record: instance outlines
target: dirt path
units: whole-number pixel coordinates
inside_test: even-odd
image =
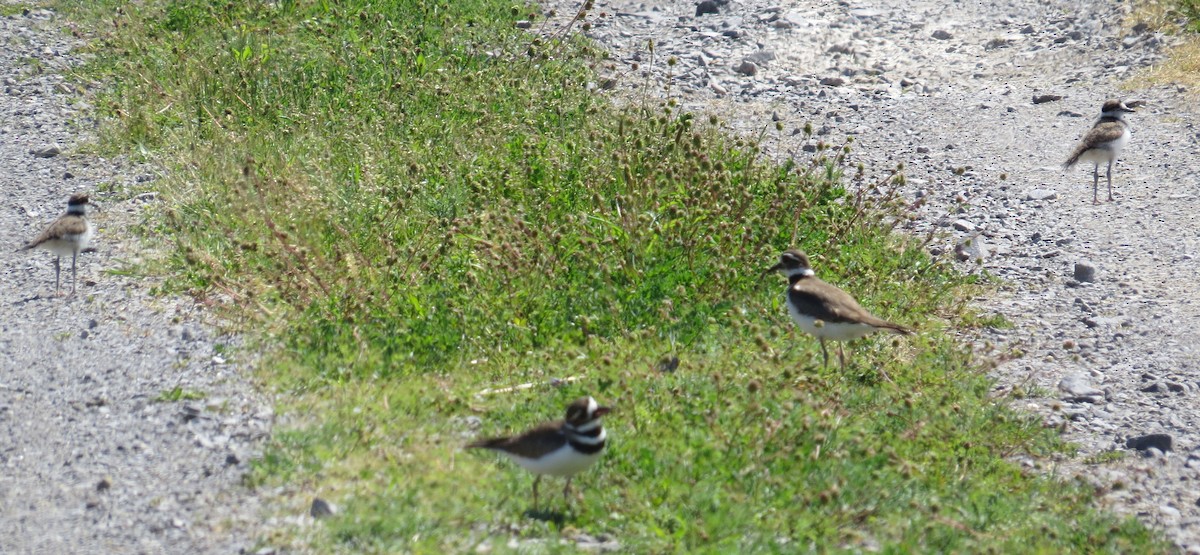
[[[77,152],[90,120],[87,106],[61,75],[78,61],[56,15],[43,9],[0,19],[0,169],[0,285],[0,553],[234,553],[254,545],[250,529],[260,520],[259,506],[239,482],[273,419],[270,406],[247,381],[245,365],[225,358],[222,347],[233,339],[216,335],[190,300],[148,295],[152,281],[112,274],[145,256],[145,248],[167,245],[140,245],[129,232],[154,197],[126,198],[129,184],[154,178],[124,163]],[[75,191],[90,192],[105,210],[94,216],[96,253],[80,257],[78,295],[54,297],[53,255],[44,251],[13,252],[64,210],[66,198]],[[30,153],[57,144],[63,153],[43,158]],[[203,399],[168,401],[172,391],[202,395]]]
[[[1102,502],[1162,529],[1186,551],[1200,552],[1200,496],[1193,484],[1200,476],[1200,306],[1195,299],[1200,252],[1200,131],[1194,126],[1196,105],[1174,86],[1122,91],[1122,83],[1159,57],[1167,37],[1121,29],[1124,4],[1084,1],[932,2],[735,0],[711,3],[718,12],[697,16],[698,2],[615,2],[597,2],[589,35],[611,50],[616,90],[661,96],[668,89],[688,111],[716,111],[737,130],[752,135],[780,120],[785,130],[767,141],[774,156],[806,158],[817,140],[838,144],[848,135],[856,138],[854,156],[878,175],[904,162],[917,217],[908,227],[913,233],[943,232],[931,249],[950,257],[965,239],[985,249],[982,265],[962,263],[969,272],[982,268],[1005,281],[999,296],[979,303],[1006,316],[1016,326],[975,337],[981,352],[997,357],[998,394],[1020,392],[1018,404],[1040,413],[1081,447],[1079,455],[1062,461],[1024,461],[1065,477],[1080,476],[1105,492]],[[1092,206],[1090,167],[1064,172],[1059,166],[1099,114],[1100,105],[1108,97],[1143,99],[1148,104],[1130,117],[1134,136],[1114,173],[1116,202]],[[1126,449],[1127,440],[1151,434],[1170,435],[1170,451]],[[1096,267],[1095,281],[1082,283],[1074,279],[1076,261]],[[575,13],[578,2],[548,2],[561,15]],[[808,121],[818,132],[811,140],[799,131]],[[1040,95],[1062,96],[1052,102],[1034,103]],[[1114,450],[1124,456],[1094,457]]]

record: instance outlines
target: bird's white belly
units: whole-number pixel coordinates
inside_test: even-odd
[[[76,254],[87,247],[92,235],[92,228],[89,224],[84,234],[68,234],[59,239],[48,240],[39,245],[40,248],[51,252],[60,256],[66,256]]]
[[[546,474],[556,476],[571,476],[593,465],[600,456],[603,450],[590,454],[579,453],[568,445],[538,459],[525,458],[511,453],[502,452],[524,468],[536,474]]]
[[[878,330],[872,326],[855,323],[838,323],[822,322],[820,326],[817,319],[800,313],[789,303],[788,307],[790,316],[804,332],[817,337],[830,340],[847,341],[862,338]]]
[[[1095,148],[1085,151],[1079,158],[1081,161],[1092,162],[1096,164],[1106,164],[1111,161],[1115,160],[1119,153],[1128,142],[1130,137],[1130,133],[1127,128],[1122,135],[1117,139],[1104,148]]]

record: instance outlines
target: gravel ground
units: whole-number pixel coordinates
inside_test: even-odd
[[[154,179],[126,163],[79,152],[91,123],[84,98],[61,75],[79,62],[57,16],[46,9],[0,18],[0,187],[5,195],[0,208],[0,298],[0,553],[234,553],[252,547],[262,508],[240,480],[274,420],[270,403],[248,382],[248,363],[225,359],[224,348],[237,340],[218,334],[190,299],[149,296],[152,281],[112,274],[147,256],[152,245],[142,244],[129,233],[155,195],[129,196],[129,185]],[[93,216],[95,253],[80,255],[78,294],[68,297],[54,296],[53,254],[43,251],[13,252],[64,211],[66,198],[75,191],[89,192],[104,210]],[[203,399],[163,402],[157,399],[174,388],[204,395]]]
[[[979,303],[1008,317],[1016,327],[969,338],[999,361],[997,393],[1034,391],[1017,402],[1042,415],[1082,448],[1079,456],[1057,461],[1024,461],[1065,477],[1081,475],[1105,492],[1102,502],[1162,529],[1184,549],[1200,553],[1200,494],[1192,484],[1200,477],[1200,360],[1200,308],[1192,298],[1200,253],[1200,168],[1193,167],[1200,150],[1193,104],[1174,86],[1122,92],[1121,83],[1158,58],[1169,38],[1120,28],[1125,4],[1059,0],[998,2],[745,0],[711,2],[717,12],[697,16],[697,2],[599,2],[592,13],[607,12],[586,32],[613,52],[611,76],[618,91],[660,95],[668,88],[687,110],[719,112],[738,131],[755,134],[777,119],[786,128],[769,141],[773,156],[807,158],[816,142],[856,138],[854,156],[877,174],[903,161],[917,218],[907,227],[916,234],[941,233],[930,249],[948,256],[967,253],[966,271],[985,269],[1006,282],[999,295]],[[245,364],[226,359],[221,347],[237,340],[218,335],[190,300],[149,296],[147,280],[110,274],[146,256],[146,248],[127,232],[154,196],[127,198],[129,184],[154,178],[129,164],[77,152],[89,107],[59,74],[79,61],[53,13],[39,10],[0,19],[0,182],[6,198],[0,209],[0,258],[0,466],[0,553],[232,553],[250,547],[263,508],[238,482],[274,419],[269,404],[248,381]],[[1135,134],[1115,172],[1116,202],[1092,206],[1089,172],[1058,168],[1107,98],[1122,95],[1149,102],[1129,118]],[[97,253],[81,256],[79,294],[55,298],[51,254],[14,251],[60,212],[73,191],[90,191],[106,210],[95,216]],[[155,402],[175,387],[207,396],[201,401]],[[1115,450],[1128,456],[1096,465],[1083,465],[1088,456]],[[578,2],[545,2],[561,15],[575,12]],[[1077,279],[1077,262],[1096,269],[1091,279]],[[55,144],[62,152],[45,158],[33,154]],[[797,131],[808,121],[818,132],[812,139]],[[1035,104],[1040,94],[1063,97]]]
[[[767,147],[775,157],[808,158],[818,140],[838,144],[848,136],[856,138],[853,156],[878,176],[902,162],[909,182],[904,191],[918,217],[906,228],[916,234],[939,233],[929,249],[939,255],[968,258],[961,267],[998,276],[1005,283],[996,298],[979,299],[980,306],[1006,316],[1016,326],[971,337],[981,353],[996,358],[997,395],[1026,391],[1015,403],[1039,414],[1081,448],[1077,457],[1022,462],[1067,478],[1080,476],[1104,492],[1100,502],[1165,531],[1184,551],[1200,553],[1200,358],[1200,308],[1194,298],[1200,251],[1200,167],[1200,131],[1195,126],[1195,103],[1177,86],[1122,90],[1138,70],[1160,59],[1170,37],[1120,26],[1128,3],[1051,0],[1003,0],[998,2],[753,0],[646,2],[618,0],[596,2],[587,34],[611,50],[610,80],[595,84],[633,102],[670,93],[686,110],[718,113],[737,131],[753,136],[768,128]],[[1091,205],[1091,167],[1065,171],[1059,166],[1097,117],[1104,99],[1123,96],[1148,102],[1129,118],[1134,135],[1114,173],[1115,202]],[[542,2],[560,24],[579,8],[580,2]],[[1084,461],[1112,450],[1125,455],[1088,466]],[[811,139],[800,132],[807,121],[818,131]],[[773,132],[773,119],[785,125],[782,134]]]

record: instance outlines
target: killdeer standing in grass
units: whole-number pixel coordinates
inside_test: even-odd
[[[1108,201],[1113,201],[1112,192],[1112,167],[1121,150],[1129,140],[1131,134],[1128,123],[1124,121],[1124,114],[1136,111],[1119,100],[1107,100],[1103,105],[1100,117],[1063,165],[1064,169],[1069,169],[1080,161],[1093,162],[1093,202],[1098,205],[1098,169],[1100,163],[1107,163]]]
[[[828,366],[828,355],[825,345],[825,340],[846,341],[857,339],[881,330],[906,335],[912,334],[911,330],[903,326],[880,319],[861,307],[857,301],[846,292],[817,278],[804,252],[792,249],[783,252],[778,263],[765,272],[779,271],[788,277],[787,307],[791,317],[803,331],[818,338],[821,346],[825,366]],[[844,351],[839,343],[839,357],[843,370],[845,366]],[[885,373],[880,371],[884,378],[890,380]]]
[[[55,290],[57,294],[60,284],[61,258],[69,254],[72,258],[72,295],[75,291],[76,260],[79,253],[87,247],[92,235],[92,228],[86,217],[86,209],[89,203],[89,196],[84,193],[75,193],[68,199],[66,212],[54,221],[35,239],[18,250],[25,250],[36,248],[42,248],[55,254],[56,285]]]
[[[567,408],[565,420],[544,423],[519,435],[479,440],[470,444],[467,448],[484,448],[497,451],[507,456],[521,466],[537,475],[533,485],[534,509],[538,504],[537,488],[542,475],[562,476],[568,478],[563,491],[565,501],[569,492],[572,477],[589,467],[597,461],[605,445],[606,433],[598,419],[610,412],[610,408],[598,405],[592,397],[585,397],[572,402]]]

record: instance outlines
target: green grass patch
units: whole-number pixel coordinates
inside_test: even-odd
[[[164,403],[168,403],[189,400],[202,400],[207,396],[201,392],[183,389],[182,387],[177,386],[164,391],[152,399],[153,402]]]
[[[850,145],[825,145],[814,159],[777,164],[759,155],[759,138],[730,138],[715,118],[678,112],[670,102],[617,109],[589,90],[604,56],[578,40],[534,39],[512,25],[530,14],[502,1],[430,2],[143,2],[135,12],[114,1],[63,4],[77,19],[91,21],[89,77],[111,84],[102,100],[105,148],[145,155],[168,170],[158,182],[166,209],[144,232],[174,240],[168,284],[219,306],[272,351],[261,368],[293,425],[278,429],[247,483],[321,494],[343,508],[310,534],[285,531],[268,541],[310,552],[462,552],[487,542],[497,550],[571,551],[574,534],[612,535],[629,552],[777,552],[879,549],[891,552],[1154,552],[1168,549],[1134,522],[1092,510],[1089,490],[1040,478],[1008,461],[1015,454],[1042,456],[1064,449],[1052,433],[994,399],[980,366],[943,332],[949,326],[1003,324],[999,319],[970,316],[964,305],[980,286],[891,230],[906,214],[889,181],[870,185],[845,168]],[[531,476],[489,454],[461,450],[477,434],[500,434],[561,416],[568,401],[585,393],[618,408],[607,420],[613,440],[600,465],[575,480],[584,497],[565,510],[556,479],[543,483],[543,500],[560,518],[529,518]],[[799,336],[785,314],[782,277],[761,275],[787,246],[806,249],[823,278],[847,288],[876,313],[923,331],[914,338],[881,337],[855,344],[847,371],[821,369],[816,341]],[[308,497],[279,498],[280,511],[303,511]],[[679,357],[678,368],[662,369],[663,356]]]

